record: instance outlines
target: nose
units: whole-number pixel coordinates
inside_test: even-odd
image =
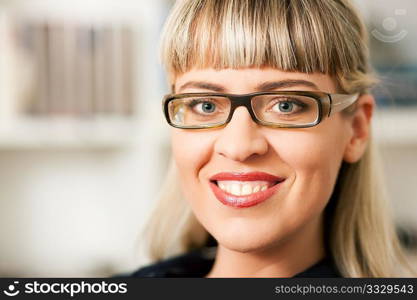
[[[221,132],[215,143],[214,150],[219,154],[230,159],[241,162],[244,161],[253,155],[264,155],[268,150],[268,144],[266,139],[261,133],[259,129],[259,125],[253,121],[248,111],[245,107],[239,107],[234,111],[232,119],[225,127],[221,129]]]

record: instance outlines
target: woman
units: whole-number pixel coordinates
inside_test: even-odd
[[[173,92],[163,100],[164,110],[167,121],[172,127],[173,162],[159,202],[146,231],[150,238],[151,256],[156,263],[136,271],[132,276],[180,277],[387,277],[404,275],[398,267],[407,265],[398,241],[380,181],[371,138],[371,122],[376,103],[369,91],[376,81],[368,64],[367,39],[364,26],[352,6],[346,0],[264,0],[186,0],[177,2],[165,26],[162,48],[162,56]]]

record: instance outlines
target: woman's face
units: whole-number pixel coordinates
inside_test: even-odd
[[[172,148],[176,164],[178,168],[183,193],[199,221],[222,246],[238,251],[244,252],[268,248],[292,237],[320,223],[322,213],[331,195],[349,138],[349,119],[338,112],[315,127],[296,129],[283,129],[269,128],[256,124],[245,107],[241,106],[236,109],[230,122],[226,127],[204,130],[172,129]],[[177,77],[175,81],[175,93],[206,92],[220,92],[236,94],[243,94],[266,90],[301,90],[310,91],[319,90],[330,93],[336,93],[335,83],[328,75],[287,72],[271,69],[246,68],[248,69],[225,69],[218,71],[211,69],[192,70]],[[237,207],[226,205],[218,200],[211,186],[210,177],[223,172],[237,173],[262,172],[285,179],[268,199],[250,207]],[[278,89],[272,86],[285,82],[285,86]],[[223,184],[231,186],[233,184],[224,177]],[[262,178],[257,184],[263,185]]]

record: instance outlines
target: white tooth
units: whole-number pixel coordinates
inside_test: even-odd
[[[231,189],[230,193],[234,195],[239,196],[241,195],[241,185],[239,184],[233,184],[231,185]]]
[[[241,195],[248,195],[252,193],[252,188],[250,184],[244,184],[241,191]]]
[[[217,184],[220,189],[230,194],[236,195],[237,196],[248,195],[262,191],[263,191],[267,190],[269,186],[267,182],[261,181],[254,182],[236,181],[218,181]]]

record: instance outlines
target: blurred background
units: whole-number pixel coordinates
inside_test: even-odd
[[[168,90],[164,74],[158,61],[158,40],[163,23],[174,1],[164,0],[143,1],[131,0],[0,0],[0,276],[69,277],[109,276],[117,273],[128,272],[148,262],[139,234],[155,200],[169,160],[169,132],[161,111],[161,98]],[[417,263],[417,51],[417,3],[412,0],[358,1],[357,5],[366,19],[370,35],[372,61],[381,78],[381,84],[374,90],[379,107],[375,117],[374,134],[381,149],[387,183],[400,236]]]

